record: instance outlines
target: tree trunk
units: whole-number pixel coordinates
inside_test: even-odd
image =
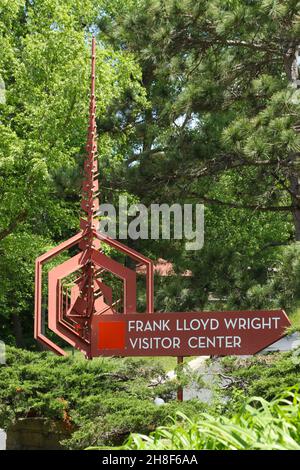
[[[296,241],[300,241],[300,178],[296,172],[294,172],[290,177],[290,187],[292,195],[292,203],[293,207],[294,207],[292,212],[293,216],[295,232],[295,239]]]
[[[299,158],[299,153],[293,157],[293,163],[294,167],[291,174],[290,179],[290,186],[292,197],[293,211],[293,215],[295,231],[295,240],[300,242],[300,177],[299,172],[295,168],[295,164]],[[284,62],[286,73],[289,80],[296,89],[299,87],[299,64],[298,60],[300,47],[291,44],[291,45],[285,53]],[[299,163],[297,166],[299,167]]]
[[[23,330],[20,317],[18,313],[13,313],[12,316],[13,331],[16,342],[16,346],[20,348],[23,348],[25,344],[24,342],[23,331]]]
[[[296,208],[293,212],[294,223],[295,231],[295,239],[296,241],[300,241],[300,209],[298,208]]]
[[[9,235],[17,228],[19,224],[24,222],[26,220],[27,214],[27,209],[24,209],[18,214],[14,220],[10,222],[9,226],[7,228],[0,231],[0,241],[2,240]]]

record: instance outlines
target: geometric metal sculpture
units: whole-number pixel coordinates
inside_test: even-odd
[[[68,240],[37,258],[36,262],[35,299],[35,338],[50,349],[61,355],[66,355],[65,351],[45,334],[45,323],[42,312],[42,271],[43,265],[61,253],[75,246],[79,249],[78,253],[59,265],[51,269],[48,274],[48,328],[72,346],[82,351],[88,359],[92,357],[93,341],[92,330],[100,315],[136,313],[136,272],[111,258],[105,255],[101,248],[106,244],[115,250],[122,253],[146,268],[146,283],[147,313],[153,313],[153,266],[151,260],[117,241],[99,232],[99,222],[97,216],[99,208],[98,189],[98,172],[95,87],[95,64],[96,58],[95,41],[93,37],[92,42],[91,90],[86,155],[84,163],[84,177],[82,187],[82,195],[81,208],[85,215],[80,218],[80,232]],[[122,292],[117,299],[114,295],[114,289],[105,283],[105,276],[108,272],[122,283]]]
[[[35,322],[35,338],[58,354],[64,355],[67,353],[47,335],[42,310],[42,269],[44,264],[64,251],[77,247],[77,253],[73,253],[71,257],[48,272],[48,329],[90,358],[100,355],[146,355],[176,355],[180,364],[183,355],[225,355],[254,354],[286,334],[286,329],[291,323],[283,310],[203,312],[174,312],[154,313],[153,296],[153,265],[151,260],[110,237],[100,233],[97,215],[99,209],[98,190],[98,168],[97,151],[95,83],[95,38],[92,39],[92,64],[89,121],[81,205],[84,216],[80,220],[81,232],[36,259]],[[136,298],[137,292],[136,271],[107,256],[104,252],[105,244],[143,266],[146,277],[146,312],[142,315],[137,314]],[[106,282],[109,276],[114,280],[118,280],[121,287],[117,288],[116,282]],[[182,388],[178,388],[178,399],[182,400]]]

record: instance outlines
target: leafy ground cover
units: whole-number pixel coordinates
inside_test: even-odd
[[[253,397],[247,400],[233,416],[229,417],[221,415],[217,416],[202,412],[198,417],[191,419],[178,411],[175,421],[168,426],[159,427],[149,436],[138,434],[132,434],[122,448],[142,450],[146,449],[163,450],[185,449],[198,450],[300,450],[300,405],[299,386],[284,391],[278,398],[268,401],[258,397]]]

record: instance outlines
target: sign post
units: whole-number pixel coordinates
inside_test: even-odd
[[[177,400],[179,401],[183,401],[183,388],[180,384],[177,389]],[[178,356],[177,359],[177,367],[181,369],[182,369],[183,362],[183,358],[182,356]]]

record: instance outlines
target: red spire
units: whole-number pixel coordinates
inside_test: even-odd
[[[95,239],[95,233],[98,229],[99,223],[97,218],[97,214],[99,210],[98,187],[98,171],[97,148],[96,111],[95,84],[95,72],[96,54],[95,39],[93,36],[92,41],[91,72],[91,90],[89,112],[89,121],[87,138],[86,153],[84,165],[84,177],[82,185],[82,198],[81,207],[86,215],[80,219],[80,226],[83,231],[83,238],[79,245],[83,253],[85,260],[85,264],[82,270],[82,275],[80,284],[80,296],[78,300],[83,317],[90,317],[94,311],[95,275],[95,268],[91,258],[91,248],[99,248],[99,240]],[[82,329],[80,334],[84,334]]]
[[[98,190],[98,171],[97,148],[96,108],[95,86],[96,70],[95,72],[96,56],[95,38],[93,36],[92,41],[91,74],[91,89],[89,113],[89,121],[86,150],[86,156],[84,166],[84,176],[82,188],[82,201],[81,206],[86,215],[81,221],[81,228],[85,233],[85,246],[82,246],[82,249],[91,247],[93,243],[93,230],[97,230],[99,223],[96,215],[99,209]]]

